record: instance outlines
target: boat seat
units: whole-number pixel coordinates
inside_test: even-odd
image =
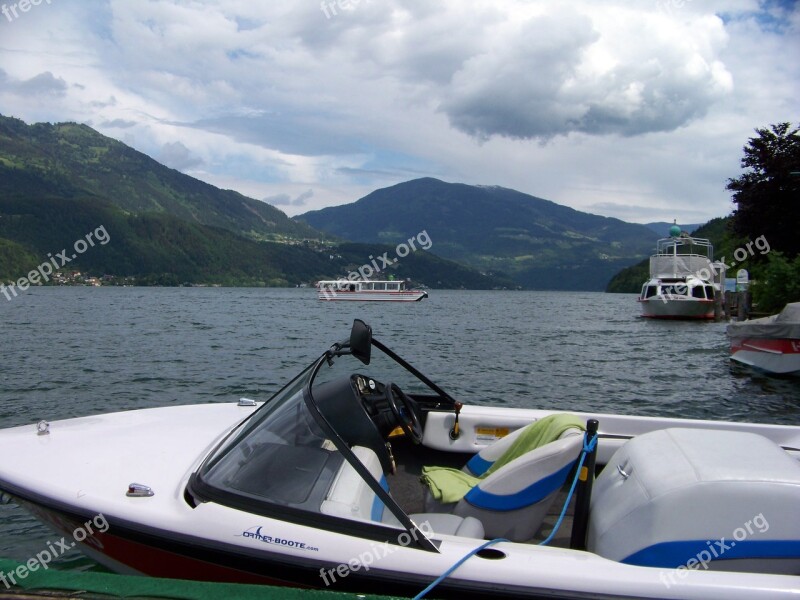
[[[351,519],[378,522],[394,527],[403,527],[400,523],[353,467],[345,459],[319,509],[323,514]],[[484,535],[484,527],[477,518],[445,514],[414,513],[409,516],[420,528],[425,533],[436,535],[452,535],[482,539]],[[389,487],[377,454],[369,448],[362,446],[353,446],[352,450],[355,455],[388,493]]]
[[[481,479],[459,499],[453,502],[442,502],[434,498],[429,487],[425,492],[425,509],[430,512],[444,512],[463,517],[475,517],[484,525],[486,538],[502,537],[514,541],[527,541],[534,537],[557,494],[564,484],[581,453],[584,437],[581,422],[573,415],[554,415],[533,423],[506,436],[480,452],[465,465],[461,472]],[[536,436],[533,428],[548,429],[558,437],[549,442],[526,451],[506,462],[509,458],[519,452],[526,439],[533,435],[547,440],[547,436]],[[498,469],[489,471],[496,461],[501,461]]]
[[[432,536],[439,535],[447,535],[483,539],[485,535],[484,527],[480,520],[472,516],[462,517],[451,513],[416,513],[408,515],[422,532]],[[403,527],[390,510],[386,510],[382,522],[393,527]]]
[[[385,508],[384,504],[352,466],[344,460],[319,510],[324,514],[346,518],[371,521],[381,521]],[[381,484],[384,489],[388,491],[388,484],[377,454],[369,448],[355,445],[351,449],[357,458]]]
[[[627,564],[665,569],[691,568],[691,561],[707,570],[734,571],[800,575],[800,521],[797,509],[800,504],[800,463],[772,440],[753,432],[687,428],[668,428],[639,435],[628,441],[615,453],[595,482],[590,509],[587,550],[605,558]]]

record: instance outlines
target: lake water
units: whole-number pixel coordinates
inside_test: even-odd
[[[418,303],[380,303],[318,302],[312,289],[129,288],[32,288],[10,302],[0,295],[2,338],[0,349],[0,428],[118,410],[207,402],[233,402],[244,396],[263,400],[336,341],[347,338],[354,317],[370,323],[376,335],[456,397],[470,403],[795,424],[800,423],[800,381],[767,378],[730,364],[724,323],[664,322],[641,319],[634,295],[569,292],[506,292],[432,291],[429,299]],[[0,506],[0,556],[24,561],[44,549],[55,536],[16,506]],[[75,551],[59,559],[58,568],[89,569],[93,564]]]

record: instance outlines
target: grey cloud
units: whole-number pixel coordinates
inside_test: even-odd
[[[313,197],[314,193],[312,188],[292,199],[290,195],[284,193],[263,198],[263,201],[273,205],[274,206],[295,206],[297,207],[305,205],[307,200]]]
[[[43,95],[64,96],[68,86],[64,79],[55,77],[50,71],[46,71],[26,80],[22,80],[12,81],[10,88],[18,94],[34,96]]]
[[[112,119],[114,120],[104,122],[99,125],[102,127],[109,128],[113,128],[126,129],[132,127],[134,127],[137,123],[133,121],[121,119]]]
[[[172,168],[179,170],[185,170],[203,164],[203,160],[192,154],[190,150],[181,142],[166,143],[160,150],[159,157],[160,162]]]
[[[278,195],[268,196],[263,198],[262,200],[267,203],[271,204],[275,206],[290,206],[292,201],[291,198],[288,194],[276,194]]]

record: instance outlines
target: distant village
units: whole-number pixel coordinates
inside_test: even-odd
[[[118,286],[131,286],[135,285],[136,281],[135,277],[129,276],[125,277],[121,277],[110,275],[104,275],[100,277],[91,276],[79,271],[70,271],[68,272],[57,272],[52,275],[50,285],[79,286],[90,286],[97,287],[105,285]]]

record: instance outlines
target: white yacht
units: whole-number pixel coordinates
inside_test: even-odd
[[[656,253],[650,257],[650,273],[648,281],[643,285],[638,301],[642,305],[642,317],[669,319],[713,319],[715,315],[715,292],[721,291],[725,273],[725,264],[713,262],[713,246],[708,239],[692,237],[687,233],[681,231],[676,224],[670,230],[670,237],[658,240]]]

